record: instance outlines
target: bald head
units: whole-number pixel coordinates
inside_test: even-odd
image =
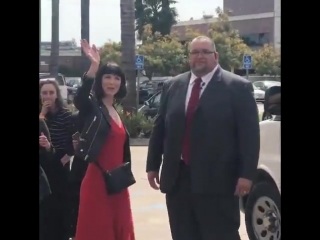
[[[190,52],[189,61],[190,67],[193,73],[198,77],[202,77],[209,73],[210,72],[217,66],[218,62],[218,54],[217,54],[214,42],[208,37],[204,36],[201,36],[194,38],[190,44]]]
[[[197,42],[208,42],[212,47],[212,51],[216,51],[215,43],[210,38],[206,36],[199,36],[195,38],[191,41],[190,45],[190,49],[194,43]]]

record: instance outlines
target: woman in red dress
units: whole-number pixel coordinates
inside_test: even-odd
[[[101,170],[95,163],[97,163],[102,167],[104,171],[111,170],[131,160],[128,134],[120,118],[113,105],[115,99],[124,97],[126,93],[125,77],[121,69],[116,64],[109,64],[99,67],[100,59],[99,53],[95,46],[90,47],[86,40],[82,40],[81,43],[83,51],[90,60],[91,64],[89,71],[85,74],[82,86],[78,89],[78,93],[74,100],[75,105],[90,121],[85,120],[85,124],[84,129],[81,135],[78,147],[80,152],[86,151],[84,159],[89,162],[86,174],[81,184],[80,197],[80,202],[75,240],[135,240],[134,233],[132,215],[130,204],[130,200],[128,188],[117,194],[108,195]],[[95,99],[96,105],[95,106],[92,99]],[[94,94],[90,95],[92,89]],[[104,111],[106,114],[100,113]],[[82,141],[84,145],[81,147]]]

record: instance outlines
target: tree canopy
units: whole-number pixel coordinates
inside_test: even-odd
[[[266,44],[261,48],[255,51],[253,55],[253,62],[256,74],[263,75],[277,76],[281,75],[281,65],[280,52],[279,50],[275,50],[273,46]]]
[[[167,36],[162,37],[158,32],[151,38],[147,38],[143,44],[138,48],[138,54],[145,56],[145,74],[150,80],[154,73],[159,73],[166,76],[171,75],[175,75],[181,72],[187,60],[187,57],[185,53],[185,49],[177,39]]]
[[[142,39],[142,35],[144,31],[144,27],[149,24],[151,25],[151,30],[153,34],[158,32],[162,35],[169,35],[171,30],[172,26],[177,23],[176,18],[177,20],[178,14],[176,8],[172,6],[178,1],[172,0],[135,0],[135,8],[136,30],[138,31],[138,35],[139,39]]]
[[[102,48],[101,51],[101,61],[102,63],[113,62],[118,63],[116,64],[121,65],[121,43],[119,42],[114,42],[108,41],[110,42],[105,43]]]
[[[253,66],[257,74],[264,75],[280,75],[280,51],[276,51],[271,45],[267,45],[257,50],[253,50],[248,47],[240,36],[238,31],[231,26],[228,15],[218,8],[216,10],[217,21],[210,25],[207,35],[215,42],[217,52],[219,53],[219,64],[225,69],[231,71],[242,68],[242,59],[244,54],[251,54],[253,57]],[[141,37],[142,41],[141,45],[137,46],[136,53],[145,56],[145,68],[143,72],[150,80],[155,75],[172,76],[185,71],[189,69],[188,58],[188,43],[194,38],[202,34],[189,28],[186,29],[184,42],[180,42],[177,33],[173,32],[169,34],[163,34],[155,29],[151,23],[143,25]],[[120,59],[121,57],[121,43],[113,42],[107,42],[102,48],[102,62],[115,62],[121,65]],[[162,1],[154,1],[154,7],[161,9]],[[136,1],[136,9],[139,1]],[[153,1],[147,1],[150,5]],[[152,9],[151,5],[148,6]]]

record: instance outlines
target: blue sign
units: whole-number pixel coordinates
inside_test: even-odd
[[[246,69],[251,69],[252,67],[252,56],[250,55],[244,55],[243,58],[243,68]]]
[[[136,55],[135,58],[135,67],[137,70],[141,70],[144,69],[144,56],[140,55]]]

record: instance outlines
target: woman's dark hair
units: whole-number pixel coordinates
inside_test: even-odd
[[[54,80],[41,80],[39,86],[39,102],[40,112],[42,107],[41,94],[41,90],[44,85],[49,84],[53,85],[56,91],[57,97],[55,101],[56,106],[58,109],[66,107],[64,105],[64,104],[61,93],[58,83]]]
[[[121,84],[118,92],[114,96],[116,100],[117,100],[121,99],[125,97],[127,93],[125,76],[121,68],[115,63],[108,63],[100,66],[98,71],[96,74],[95,81],[93,87],[93,91],[98,101],[101,101],[105,94],[102,87],[102,81],[103,75],[108,74],[116,75],[117,76],[121,78]]]

